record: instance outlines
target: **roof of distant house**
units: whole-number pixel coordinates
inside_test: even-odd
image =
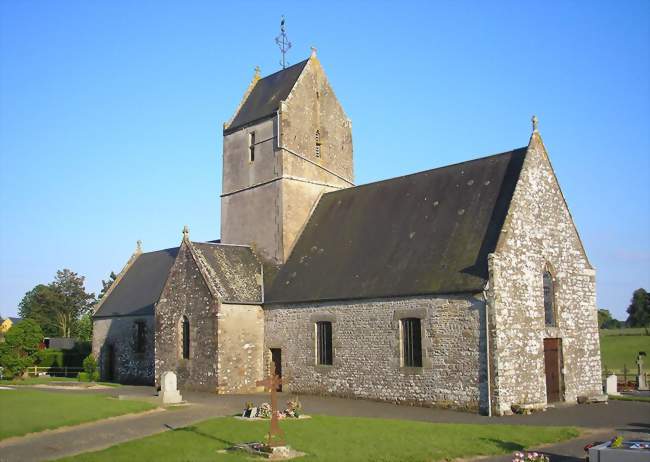
[[[303,61],[258,80],[249,94],[241,106],[230,124],[223,132],[229,132],[242,127],[252,122],[257,121],[274,114],[279,108],[280,101],[285,100],[293,88],[299,76],[309,60],[308,59]]]
[[[299,302],[428,294],[444,294],[482,291],[488,278],[487,255],[495,249],[528,148],[520,148],[512,151],[409,175],[328,193],[322,196],[286,263],[281,269],[265,296],[267,302]]]

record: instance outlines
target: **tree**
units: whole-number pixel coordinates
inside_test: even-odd
[[[605,309],[598,309],[598,318],[599,328],[604,329],[616,329],[621,328],[622,322],[612,317],[610,311]]]
[[[25,370],[35,363],[38,351],[43,338],[43,334],[38,324],[34,321],[30,319],[26,319],[10,328],[5,335],[5,340],[0,346],[0,365],[3,369],[3,375],[10,377],[24,374]]]
[[[90,312],[95,301],[95,296],[86,292],[84,286],[85,277],[81,276],[67,269],[57,271],[55,279],[51,286],[55,289],[59,291],[63,298],[63,302],[59,307],[56,314],[56,319],[62,336],[67,337],[71,337],[78,320],[84,315]]]
[[[628,316],[627,323],[630,327],[644,327],[647,335],[649,334],[650,320],[650,295],[644,288],[640,288],[634,291],[631,303],[627,309]]]
[[[19,313],[22,318],[26,319],[28,318],[33,320],[40,326],[42,331],[45,336],[55,336],[59,335],[59,328],[56,319],[58,313],[64,301],[62,294],[50,285],[39,284],[30,291],[26,293],[19,305]]]
[[[84,341],[90,341],[92,338],[93,325],[91,313],[85,313],[78,321],[76,327],[76,333],[79,340]]]
[[[102,289],[97,299],[99,300],[103,298],[104,294],[105,295],[116,280],[117,276],[112,270],[107,281],[102,280]]]
[[[37,322],[46,336],[57,336],[70,337],[79,333],[79,329],[87,329],[83,331],[86,335],[88,326],[81,322],[82,316],[89,313],[95,300],[94,294],[86,292],[84,286],[84,277],[67,269],[57,271],[54,281],[47,285],[39,284],[25,295],[19,306],[19,313],[24,318],[30,318]]]

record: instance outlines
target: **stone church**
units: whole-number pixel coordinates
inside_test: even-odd
[[[587,257],[534,120],[534,129],[527,146],[490,156],[360,186],[354,185],[351,123],[331,87],[314,51],[309,59],[263,78],[256,73],[232,119],[223,126],[223,167],[220,240],[193,242],[186,226],[179,247],[143,253],[140,243],[95,311],[93,347],[104,379],[127,383],[157,384],[163,371],[176,371],[181,388],[223,393],[259,392],[254,383],[269,372],[272,359],[287,380],[283,391],[351,397],[506,414],[516,405],[535,407],[602,394],[600,354],[595,296],[595,271]]]

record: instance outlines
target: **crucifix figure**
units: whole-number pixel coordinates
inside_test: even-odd
[[[284,439],[284,434],[278,423],[277,392],[278,385],[282,384],[282,378],[276,374],[276,366],[274,361],[271,361],[271,375],[265,379],[256,382],[256,386],[263,386],[267,389],[270,389],[271,397],[271,416],[270,427],[268,437],[268,447],[275,447],[287,445]]]

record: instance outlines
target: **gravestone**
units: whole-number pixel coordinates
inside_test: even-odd
[[[642,391],[646,391],[649,389],[646,381],[646,377],[643,368],[643,364],[644,358],[647,354],[644,352],[639,352],[637,359],[638,373],[637,378],[638,390]]]
[[[176,374],[172,371],[167,371],[162,374],[161,381],[161,395],[163,404],[171,404],[178,403],[182,402],[182,397],[177,388],[177,379]]]
[[[620,394],[617,390],[617,376],[614,374],[610,374],[606,379],[606,389],[605,391],[607,395],[620,395]]]

